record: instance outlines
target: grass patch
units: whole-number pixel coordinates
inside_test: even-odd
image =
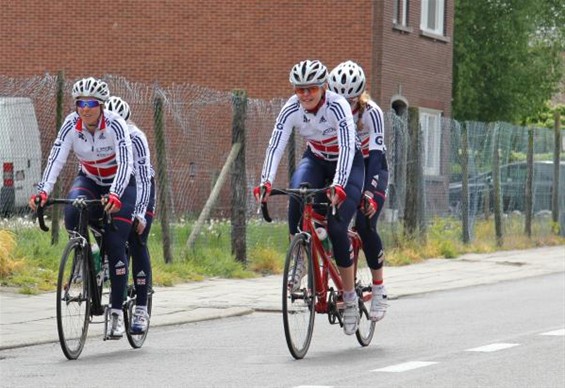
[[[289,241],[287,224],[283,222],[264,223],[252,219],[247,226],[246,233],[247,258],[245,263],[237,261],[231,252],[231,227],[228,221],[214,221],[207,224],[191,249],[187,249],[185,245],[194,223],[190,221],[171,225],[170,237],[173,263],[165,264],[162,245],[163,237],[159,223],[154,224],[149,238],[148,245],[152,259],[154,285],[169,286],[189,281],[199,281],[211,277],[234,278],[242,279],[281,273]],[[536,218],[532,228],[532,239],[524,235],[524,218],[520,215],[508,215],[504,219],[503,247],[497,247],[493,220],[476,220],[472,233],[472,242],[466,245],[461,242],[461,224],[459,220],[448,218],[436,218],[429,224],[425,241],[407,240],[402,237],[401,224],[378,223],[386,252],[386,262],[388,266],[400,266],[421,262],[429,258],[455,258],[466,253],[486,253],[498,250],[521,249],[565,244],[565,238],[556,235],[554,226],[548,218]],[[66,233],[62,230],[60,241],[55,245],[51,245],[51,234],[42,232],[30,222],[16,222],[8,225],[4,222],[0,231],[0,285],[19,288],[20,293],[32,294],[55,290],[60,257],[67,241]]]

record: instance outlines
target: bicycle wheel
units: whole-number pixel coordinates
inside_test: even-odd
[[[291,355],[296,359],[302,359],[306,354],[310,345],[313,332],[315,313],[316,294],[310,247],[307,235],[303,234],[296,234],[292,240],[286,257],[283,278],[282,303],[283,319],[286,342]]]
[[[127,301],[124,306],[124,321],[126,325],[126,334],[129,344],[135,349],[142,347],[146,339],[149,330],[150,324],[152,304],[152,296],[153,292],[151,286],[149,289],[147,299],[147,310],[149,317],[148,325],[146,331],[140,334],[136,334],[131,331],[131,327],[133,315],[136,305],[136,297],[135,290],[134,286],[130,286],[128,290],[128,296]]]
[[[357,254],[356,288],[359,299],[360,320],[358,329],[356,332],[356,336],[359,343],[363,346],[368,346],[370,343],[374,335],[376,322],[372,321],[369,314],[371,306],[372,290],[372,278],[370,269],[367,265],[366,261],[364,257],[359,257],[360,252],[364,252],[361,249]]]
[[[68,242],[61,259],[59,270],[56,295],[57,299],[57,324],[59,340],[63,352],[68,359],[77,359],[82,351],[87,337],[90,315],[89,281],[87,260],[88,260],[87,246],[83,248],[81,239],[73,238]]]

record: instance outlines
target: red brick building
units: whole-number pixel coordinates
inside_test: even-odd
[[[424,171],[429,181],[435,182],[438,192],[446,191],[448,180],[449,137],[441,129],[441,117],[451,117],[452,51],[454,2],[446,0],[221,0],[115,0],[111,2],[88,3],[65,0],[45,2],[37,0],[2,1],[0,8],[0,76],[25,78],[64,71],[67,83],[86,76],[117,76],[142,85],[157,85],[170,88],[182,85],[198,85],[213,91],[225,92],[244,88],[251,99],[287,98],[292,92],[287,77],[293,64],[304,59],[320,59],[330,69],[344,60],[354,60],[365,69],[370,93],[386,113],[392,108],[401,115],[410,107],[419,108],[425,140]],[[231,136],[217,136],[204,147],[220,151],[209,155],[196,147],[193,152],[183,143],[172,140],[170,157],[174,164],[169,172],[185,179],[187,170],[191,173],[189,182],[172,177],[174,192],[191,184],[206,192],[217,175],[229,150]],[[166,125],[171,140],[187,136],[191,141],[230,127],[231,112],[210,111],[202,123],[191,123],[186,129],[170,121]],[[248,145],[248,165],[258,176],[273,118],[263,114],[265,122],[247,122],[248,130],[259,138],[257,145]],[[152,124],[151,103],[144,105],[133,100],[134,120],[142,120],[141,128],[148,129]],[[201,207],[204,195],[195,195],[191,206]],[[127,89],[111,89],[126,98]],[[147,134],[152,145],[154,140],[151,132]],[[211,120],[222,123],[212,126]]]
[[[349,58],[363,65],[369,80],[370,92],[385,110],[397,101],[403,101],[410,106],[429,108],[440,111],[448,118],[451,112],[453,1],[439,0],[316,0],[312,1],[230,0],[215,1],[203,0],[118,0],[93,4],[68,0],[46,2],[37,0],[2,1],[0,16],[0,49],[3,54],[0,60],[0,74],[7,76],[32,76],[65,70],[68,80],[90,75],[101,76],[108,74],[122,76],[132,81],[163,84],[195,84],[218,90],[247,89],[249,97],[258,98],[286,97],[290,91],[287,74],[294,63],[307,58],[320,59],[330,68]]]

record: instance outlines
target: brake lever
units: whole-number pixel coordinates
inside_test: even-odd
[[[42,231],[47,232],[51,229],[45,224],[44,215],[44,211],[45,207],[40,205],[40,198],[36,198],[35,200],[36,206],[37,204],[36,211],[39,226]]]

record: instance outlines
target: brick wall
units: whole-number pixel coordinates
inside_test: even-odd
[[[100,77],[109,74],[122,76],[132,81],[164,85],[177,84],[196,84],[223,91],[244,88],[252,98],[286,97],[291,92],[287,74],[294,63],[307,58],[320,58],[330,69],[345,59],[354,59],[366,69],[372,94],[384,108],[390,107],[390,97],[397,92],[399,83],[412,105],[436,106],[449,114],[451,94],[451,44],[435,42],[419,36],[419,2],[411,1],[411,18],[415,32],[407,35],[392,31],[392,1],[376,0],[333,0],[297,1],[233,0],[211,1],[182,0],[142,1],[120,0],[98,3],[87,3],[68,0],[46,2],[37,0],[20,0],[12,2],[2,1],[0,16],[0,49],[4,54],[0,60],[0,74],[11,76],[29,76],[65,70],[67,80],[92,75]],[[453,5],[448,0],[448,36],[451,36]],[[371,77],[379,77],[373,85]]]
[[[421,11],[419,2],[412,1],[410,5],[408,19],[408,27],[412,30],[408,32],[393,28],[392,21],[392,5],[387,6],[384,11],[383,44],[384,49],[381,57],[376,65],[380,78],[378,92],[378,99],[382,106],[390,106],[392,95],[399,94],[408,100],[409,106],[430,108],[443,111],[445,117],[451,116],[452,58],[453,20],[453,2],[447,1],[445,32],[447,40],[437,40],[422,35],[419,28]]]
[[[420,1],[411,1],[411,33],[400,32],[392,27],[392,1],[376,0],[279,0],[228,0],[216,1],[194,0],[115,0],[111,2],[87,3],[68,0],[50,1],[29,0],[7,1],[0,2],[0,75],[11,77],[31,77],[64,70],[68,83],[85,76],[103,77],[110,75],[122,77],[130,82],[148,86],[155,84],[171,89],[175,85],[202,85],[212,91],[228,92],[234,89],[245,89],[251,99],[288,98],[292,92],[288,79],[289,69],[302,59],[320,59],[330,68],[350,58],[364,67],[372,95],[385,111],[389,111],[392,96],[401,93],[411,106],[440,109],[449,118],[451,110],[452,44],[423,37],[419,33]],[[215,175],[220,171],[231,144],[231,111],[211,111],[209,115],[200,117],[203,123],[188,123],[199,132],[187,131],[172,120],[167,120],[167,131],[172,165],[168,165],[173,193],[181,192],[191,186],[196,186],[200,193],[194,197],[191,209],[200,209]],[[147,133],[150,143],[154,144],[150,98],[136,100],[141,92],[134,93],[128,88],[111,87],[111,92],[124,97],[132,106],[135,120]],[[273,116],[267,123],[245,123],[259,140],[255,148],[248,147],[247,163],[258,176],[276,112],[267,112]],[[183,139],[201,140],[207,138],[205,147],[219,152],[209,152],[187,146]],[[447,1],[447,37],[452,39],[453,1]],[[196,178],[184,182],[191,163],[196,163]],[[278,177],[286,175],[281,164]]]

